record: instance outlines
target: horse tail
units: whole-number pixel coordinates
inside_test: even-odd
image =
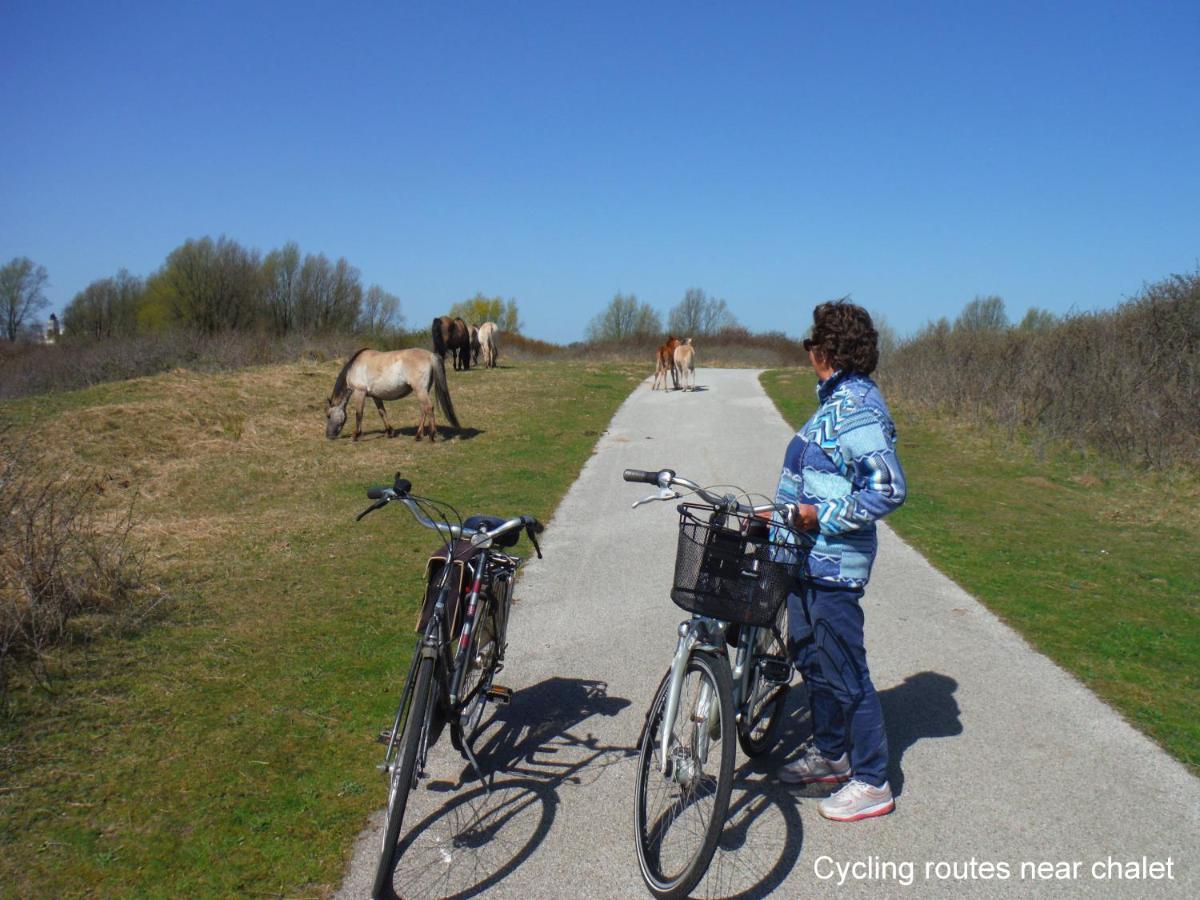
[[[443,359],[436,356],[433,361],[432,372],[436,398],[438,403],[442,410],[443,414],[455,428],[462,429],[458,420],[449,393]]]
[[[441,324],[441,317],[434,317],[432,324],[431,332],[434,352],[440,357],[444,357],[446,350]]]
[[[332,393],[330,397],[330,403],[336,403],[341,402],[348,392],[347,387],[347,373],[352,365],[365,350],[370,348],[364,347],[354,353],[340,371],[335,382]]]

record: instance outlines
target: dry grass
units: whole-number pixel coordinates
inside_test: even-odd
[[[412,646],[411,623],[430,537],[396,510],[354,524],[368,485],[388,482],[398,468],[424,492],[454,502],[465,513],[531,513],[547,520],[616,408],[643,374],[638,368],[544,362],[450,374],[450,390],[465,433],[449,440],[415,442],[416,405],[411,399],[389,404],[389,417],[409,434],[387,439],[373,407],[365,415],[362,441],[324,439],[324,402],[340,365],[332,359],[204,375],[184,371],[0,404],[0,415],[46,449],[63,478],[89,478],[99,511],[114,517],[134,501],[133,538],[147,551],[146,570],[177,598],[167,621],[128,637],[103,640],[64,654],[60,664],[71,674],[50,695],[30,684],[14,692],[13,715],[0,725],[0,880],[17,894],[116,894],[168,892],[176,895],[323,894],[338,880],[351,839],[383,794],[373,775],[376,750],[369,737],[387,720]]]

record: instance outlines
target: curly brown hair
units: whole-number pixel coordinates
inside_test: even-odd
[[[811,337],[804,342],[806,349],[812,348],[821,350],[829,364],[836,370],[870,375],[876,368],[878,361],[878,335],[869,313],[863,308],[844,299],[819,304],[814,310]]]

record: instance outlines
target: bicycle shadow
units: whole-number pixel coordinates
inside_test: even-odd
[[[792,734],[805,728],[808,715],[807,695],[802,688],[794,686],[789,695],[779,733],[780,739],[772,751],[758,758],[747,759],[739,754],[742,764],[736,768],[726,824],[705,878],[694,892],[695,896],[745,899],[766,896],[780,887],[792,872],[802,852],[804,837],[797,792],[775,780],[774,773],[791,747]]]
[[[559,802],[558,789],[561,785],[591,782],[607,766],[617,764],[635,752],[627,748],[603,745],[589,729],[580,734],[579,726],[595,716],[613,717],[630,704],[630,700],[608,696],[605,682],[556,677],[516,692],[508,706],[497,709],[475,742],[476,755],[486,776],[494,775],[490,792],[479,782],[470,766],[457,767],[456,779],[426,781],[412,794],[392,879],[406,898],[468,896],[484,891],[506,878],[531,856],[550,831]],[[433,754],[455,754],[448,741]],[[443,803],[438,796],[453,792]]]
[[[731,898],[763,897],[782,886],[799,860],[803,849],[804,832],[798,804],[811,800],[829,795],[829,786],[794,787],[780,783],[774,775],[779,766],[797,755],[802,744],[811,738],[812,728],[807,693],[801,682],[791,690],[775,748],[761,758],[745,760],[736,770],[727,822],[705,879],[697,889],[696,896]],[[894,793],[899,797],[904,783],[902,763],[905,752],[921,739],[954,736],[962,733],[959,708],[953,696],[958,684],[953,678],[927,670],[907,677],[903,682],[879,692],[889,744],[889,779]]]

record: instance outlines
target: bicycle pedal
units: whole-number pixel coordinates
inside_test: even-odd
[[[763,658],[758,661],[759,670],[766,681],[778,684],[786,684],[791,681],[792,673],[792,665],[784,659],[774,658]]]
[[[389,744],[391,740],[392,733],[391,729],[384,729],[377,735],[375,739],[377,743],[383,744],[385,746]]]
[[[511,701],[513,693],[511,688],[496,685],[487,688],[486,695],[488,699],[500,705],[506,705]]]

